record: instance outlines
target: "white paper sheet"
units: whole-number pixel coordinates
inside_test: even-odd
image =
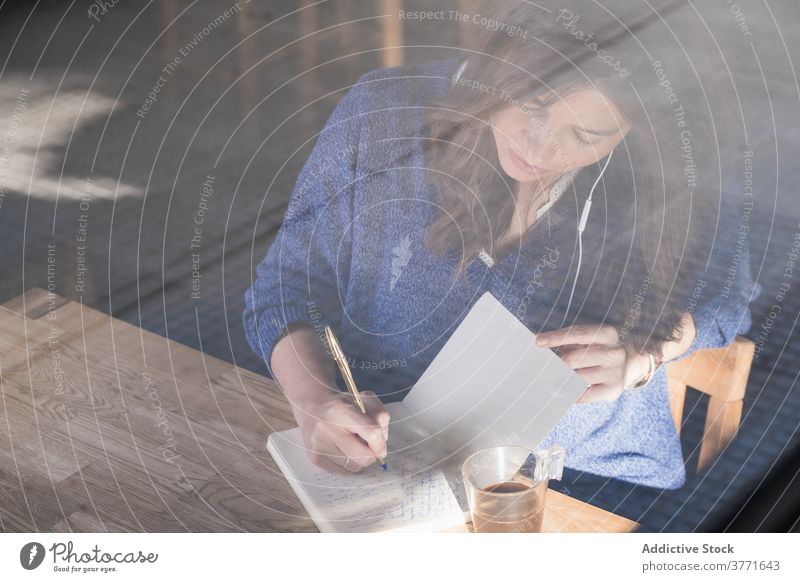
[[[451,450],[456,442],[461,449],[457,455],[463,457],[479,449],[502,444],[515,444],[535,449],[588,387],[587,383],[551,350],[535,345],[535,335],[490,293],[486,292],[476,303],[403,401],[406,408],[420,424],[443,441]]]

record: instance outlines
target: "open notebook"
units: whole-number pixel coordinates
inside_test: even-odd
[[[402,402],[385,405],[391,414],[387,461],[390,471],[383,471],[377,462],[355,474],[343,475],[326,471],[311,463],[298,428],[270,434],[267,448],[320,531],[365,532],[399,530],[435,530],[459,525],[470,518],[460,468],[467,456],[477,450],[501,444],[516,444],[534,450],[589,385],[551,350],[535,346],[535,335],[488,291],[482,295]]]

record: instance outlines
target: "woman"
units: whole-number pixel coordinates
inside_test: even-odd
[[[733,283],[723,287],[721,272],[727,271],[735,231],[730,220],[739,201],[720,203],[720,181],[726,167],[719,154],[717,128],[725,126],[723,92],[710,92],[702,104],[690,99],[690,66],[678,49],[649,54],[641,39],[610,28],[608,16],[588,6],[579,16],[555,7],[514,2],[486,4],[480,13],[525,32],[512,35],[474,23],[478,44],[447,59],[367,73],[348,91],[330,117],[299,177],[282,226],[246,295],[245,327],[248,340],[287,396],[314,463],[333,471],[358,471],[385,454],[390,418],[380,402],[403,398],[483,291],[490,291],[591,385],[540,446],[559,444],[567,448],[567,467],[648,487],[678,488],[685,479],[680,443],[671,418],[663,363],[704,347],[725,346],[751,325],[747,303],[754,291],[744,250]],[[321,340],[324,324],[331,325],[342,343],[359,388],[370,388],[365,416],[350,403]],[[580,238],[578,232],[590,190],[593,202]]]

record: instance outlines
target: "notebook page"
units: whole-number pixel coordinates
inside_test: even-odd
[[[405,418],[403,403],[392,403],[387,406],[392,417],[389,432],[388,471],[384,471],[376,462],[358,473],[343,475],[326,471],[313,465],[308,458],[299,428],[270,434],[268,447],[309,513],[322,531],[360,532],[405,529],[423,529],[428,531],[454,526],[464,522],[463,511],[442,471],[436,466],[437,446],[412,419]]]
[[[421,425],[444,441],[455,457],[463,458],[479,449],[502,444],[515,444],[535,449],[587,388],[588,384],[552,351],[535,345],[535,335],[490,293],[486,292],[481,296],[403,401],[407,409]]]

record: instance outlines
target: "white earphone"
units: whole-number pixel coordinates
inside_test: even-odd
[[[607,167],[613,153],[613,149],[609,154],[603,167],[592,187],[583,209],[578,226],[578,262],[577,269],[572,288],[565,313],[560,327],[563,327],[570,309],[577,282],[581,267],[582,257],[582,234],[586,226],[592,202],[592,197],[594,190],[602,177]]]

